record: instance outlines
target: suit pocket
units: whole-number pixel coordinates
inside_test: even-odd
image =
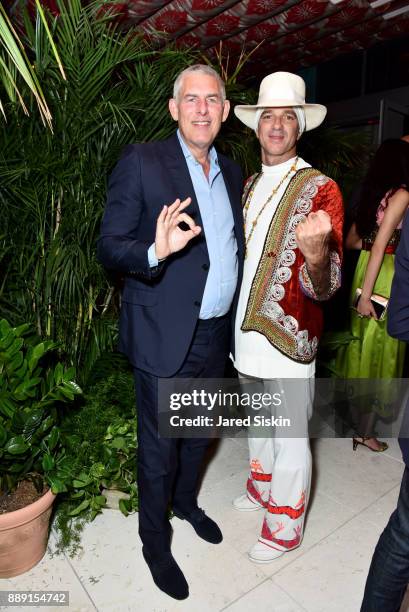
[[[133,304],[148,306],[152,306],[158,303],[156,292],[142,289],[137,289],[125,287],[122,294],[122,301]]]

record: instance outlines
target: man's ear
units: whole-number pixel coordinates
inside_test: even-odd
[[[230,109],[230,102],[229,100],[225,100],[223,105],[223,109],[222,122],[223,122],[227,119]]]
[[[173,120],[178,121],[178,106],[176,100],[173,98],[171,98],[168,105],[170,113],[173,119]]]

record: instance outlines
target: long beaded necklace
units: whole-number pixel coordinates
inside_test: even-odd
[[[282,178],[276,187],[272,191],[270,195],[259,211],[255,219],[251,223],[251,227],[248,235],[245,242],[245,259],[247,256],[248,245],[253,235],[256,226],[261,215],[266,207],[279,190],[282,185],[292,172],[295,172],[298,160],[298,155],[294,162],[286,174]],[[251,201],[253,197],[255,189],[263,173],[261,171],[253,183],[248,194],[244,208],[244,228],[246,231],[248,211],[250,206]]]

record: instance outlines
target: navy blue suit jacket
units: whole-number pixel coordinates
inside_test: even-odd
[[[126,147],[109,180],[108,196],[97,249],[98,259],[107,269],[121,272],[125,278],[120,317],[120,350],[125,353],[134,366],[157,376],[165,377],[174,375],[182,364],[187,354],[198,318],[209,268],[209,257],[198,204],[184,155],[176,134],[164,141],[130,145]],[[201,234],[190,241],[184,249],[170,256],[156,268],[150,269],[147,254],[148,248],[154,242],[157,218],[165,204],[170,204],[177,198],[184,199],[191,196],[192,201],[186,211],[202,229]],[[244,254],[243,220],[241,203],[242,175],[238,165],[219,153],[218,158],[233,212],[239,262],[239,280],[233,307],[234,311],[241,278]]]
[[[387,324],[388,332],[391,336],[403,341],[409,342],[409,215],[406,213],[402,228],[400,241],[395,256],[395,272],[392,284],[390,300],[388,306],[388,322]],[[407,405],[401,428],[401,436],[399,441],[405,463],[409,468],[409,406]]]

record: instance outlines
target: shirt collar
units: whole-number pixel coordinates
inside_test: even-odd
[[[191,159],[197,166],[199,163],[196,159],[191,152],[189,148],[186,144],[178,128],[177,132],[177,136],[186,160]],[[211,166],[215,165],[218,166],[219,164],[216,151],[213,144],[209,150],[209,158]]]

